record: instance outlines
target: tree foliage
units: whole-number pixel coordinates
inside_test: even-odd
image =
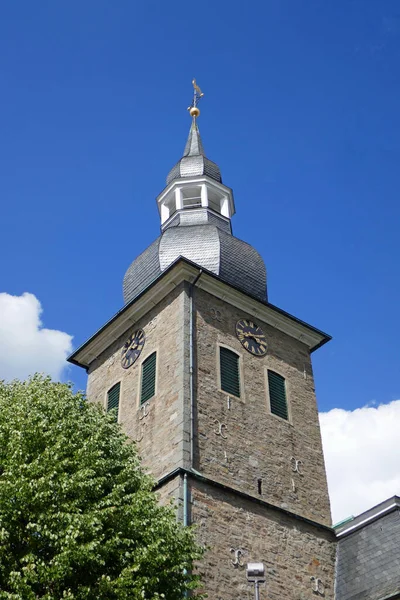
[[[201,555],[190,529],[178,525],[173,507],[160,507],[152,490],[153,481],[143,473],[134,445],[128,441],[111,415],[86,401],[81,394],[73,394],[69,386],[37,375],[27,382],[0,383],[0,599],[14,600],[52,600],[64,598],[80,600],[155,599],[180,600],[187,589],[196,587],[196,577],[190,575],[193,561]]]

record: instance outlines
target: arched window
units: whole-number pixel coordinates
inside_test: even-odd
[[[239,360],[239,356],[234,352],[222,346],[220,348],[220,385],[222,390],[235,396],[240,397],[240,383]]]

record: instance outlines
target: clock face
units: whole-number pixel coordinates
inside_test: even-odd
[[[133,365],[138,358],[143,348],[145,341],[145,334],[143,330],[139,329],[132,334],[125,343],[122,349],[121,356],[121,363],[122,367],[126,369]]]
[[[264,356],[267,351],[267,344],[265,335],[261,328],[249,320],[242,319],[237,322],[236,327],[236,334],[239,340],[245,349],[251,353],[258,356]]]

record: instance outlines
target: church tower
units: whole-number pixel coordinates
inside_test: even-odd
[[[166,186],[157,199],[161,223],[161,235],[130,264],[123,281],[124,307],[70,357],[69,361],[88,370],[87,394],[89,401],[101,403],[106,410],[116,407],[119,421],[128,435],[136,441],[143,463],[156,480],[161,503],[175,498],[183,524],[197,523],[199,541],[209,548],[198,567],[210,600],[233,600],[253,597],[244,572],[246,562],[262,562],[266,565],[267,592],[261,590],[261,598],[279,599],[334,598],[334,566],[335,548],[310,354],[331,339],[326,334],[271,304],[267,298],[265,265],[257,250],[232,234],[231,218],[236,213],[232,190],[223,183],[219,166],[206,157],[197,123],[201,93],[194,81],[194,98],[190,110],[192,121],[183,156],[167,175]]]

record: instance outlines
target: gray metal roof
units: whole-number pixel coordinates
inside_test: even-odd
[[[135,259],[128,269],[124,277],[123,284],[123,293],[125,304],[139,295],[157,279],[161,273],[159,258],[159,244],[161,239],[161,235],[142,253]]]
[[[125,275],[123,285],[124,300],[126,304],[130,302],[143,291],[180,256],[181,256],[217,275],[224,281],[261,300],[266,300],[266,270],[263,259],[253,247],[212,224],[203,224],[172,227],[169,228],[139,256],[130,265]]]
[[[340,526],[335,528],[337,535],[342,535],[338,542],[336,582],[336,600],[379,600],[400,594],[400,500],[397,496]]]
[[[167,186],[176,179],[198,176],[206,175],[215,180],[222,183],[221,173],[217,164],[209,160],[205,155],[200,133],[195,119],[193,119],[184,151],[183,156],[170,171],[167,177]]]
[[[182,226],[205,224],[209,223],[228,233],[232,233],[231,222],[229,218],[226,218],[212,210],[208,208],[200,207],[196,209],[186,210],[178,210],[166,223],[161,226],[163,230],[171,227]]]
[[[263,259],[252,246],[232,236],[230,219],[207,207],[179,209],[163,228],[163,233],[140,255],[130,265],[125,275],[123,283],[123,292],[125,304],[129,303],[140,294],[168,268],[180,256],[216,275],[226,282],[261,300],[266,300],[266,271]],[[206,158],[198,126],[195,117],[192,122],[182,158],[172,169],[167,178],[167,185],[176,179],[199,176],[206,176],[221,183],[221,175],[218,166]]]

